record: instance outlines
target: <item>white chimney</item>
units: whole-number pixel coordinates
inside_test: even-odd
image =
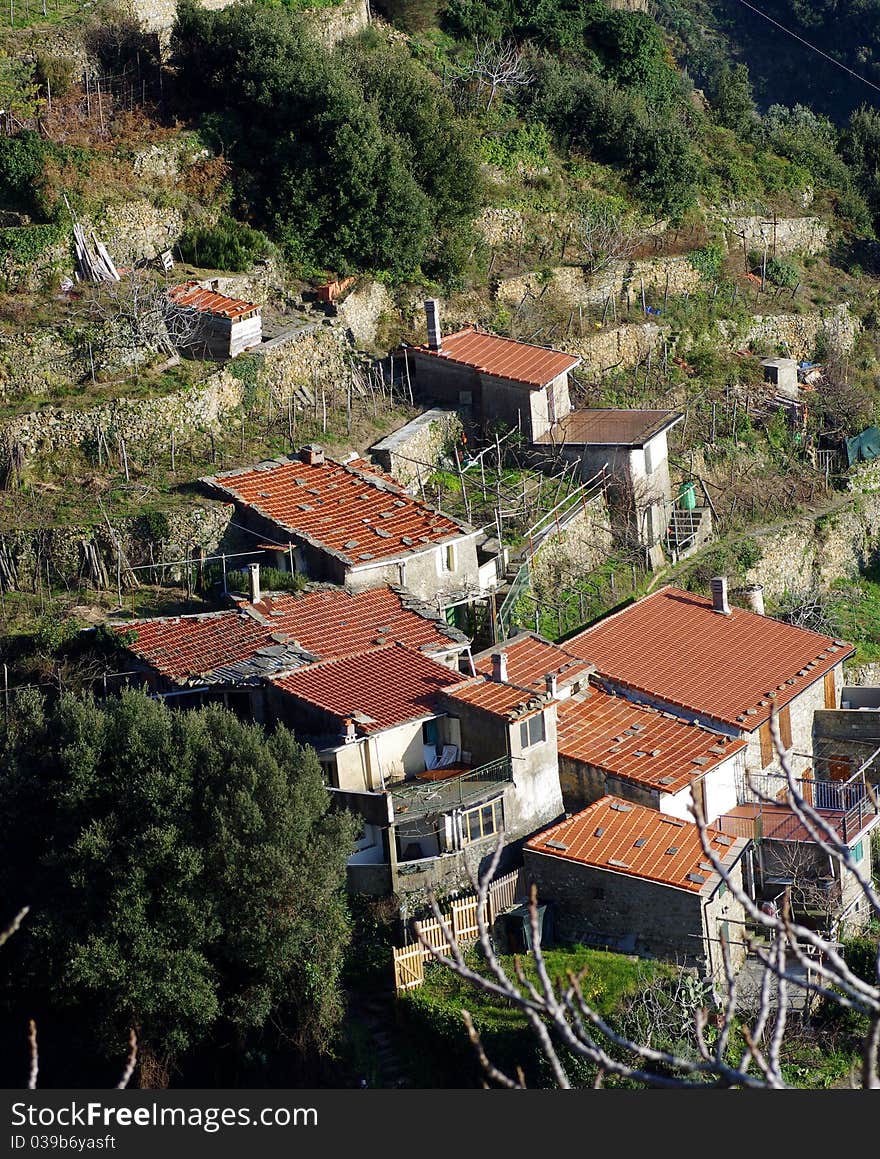
[[[345,742],[349,743],[357,739],[354,719],[349,717],[344,719],[343,724],[344,727],[342,737]]]
[[[249,597],[251,603],[254,604],[261,602],[260,563],[251,563],[248,565]]]
[[[315,444],[311,444],[302,448],[300,452],[300,458],[304,463],[314,466],[323,465],[325,461],[323,448]]]
[[[508,679],[507,662],[507,658],[506,651],[492,654],[493,672],[493,680],[502,683],[506,683]]]
[[[710,582],[713,610],[719,614],[730,615],[731,611],[728,599],[728,587],[727,578],[722,576],[712,578]]]
[[[557,696],[557,674],[554,672],[550,672],[545,675],[546,690],[549,697],[554,698]]]
[[[753,584],[743,589],[743,595],[749,609],[760,615],[765,615],[765,609],[763,591],[763,586],[759,584]]]
[[[439,317],[439,302],[435,299],[427,299],[424,304],[427,323],[428,341],[428,345],[431,350],[439,351],[441,349],[442,339]]]

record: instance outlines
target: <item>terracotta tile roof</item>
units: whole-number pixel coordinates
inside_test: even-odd
[[[755,820],[761,816],[760,836],[765,839],[806,842],[813,842],[813,837],[788,804],[747,803],[736,807],[716,820],[716,824],[727,834],[752,838],[755,834]],[[854,821],[858,813],[852,810],[850,816],[841,811],[817,809],[818,814],[836,831],[841,840],[851,843],[878,822],[878,816],[866,803],[866,807],[861,817]],[[847,821],[846,830],[844,825],[845,817]]]
[[[561,680],[565,681],[584,676],[592,670],[592,665],[536,635],[530,633],[518,636],[473,658],[477,673],[489,677],[493,675],[493,655],[503,651],[507,657],[507,670],[508,682],[521,688],[530,688],[544,692],[546,675],[552,672]]]
[[[771,717],[773,704],[781,707],[855,651],[850,644],[734,606],[729,616],[714,612],[711,600],[671,587],[664,587],[566,641],[565,650],[595,663],[596,669],[612,683],[749,732]]]
[[[545,701],[542,695],[521,689],[511,684],[499,682],[479,677],[460,683],[456,687],[445,690],[445,697],[450,700],[470,704],[494,715],[507,719],[513,719],[530,715],[544,707]]]
[[[411,553],[465,534],[470,530],[407,494],[399,484],[374,470],[360,470],[352,464],[341,464],[328,460],[319,465],[310,465],[295,457],[286,460],[265,462],[253,468],[227,472],[203,480],[277,524],[288,535],[298,537],[354,566]]]
[[[690,784],[695,777],[709,772],[747,746],[745,741],[730,738],[696,725],[690,725],[661,711],[635,704],[621,696],[611,695],[594,687],[586,698],[571,698],[560,702],[558,710],[558,751],[560,755],[668,794],[675,794]]]
[[[419,353],[433,356],[502,378],[521,383],[536,389],[545,386],[563,372],[571,370],[581,362],[580,358],[563,352],[478,331],[475,327],[468,327],[458,332],[443,336],[440,351],[432,350],[426,345],[416,347]]]
[[[536,441],[547,443],[595,444],[618,446],[640,446],[660,432],[671,427],[681,420],[683,415],[670,410],[597,408],[575,410],[559,421]]]
[[[668,817],[657,811],[607,795],[586,809],[544,831],[526,843],[525,849],[613,872],[654,881],[694,893],[710,894],[720,880],[703,851],[697,826],[693,823]],[[714,827],[709,827],[711,847],[726,866],[733,863],[747,843],[745,839],[726,836]]]
[[[256,606],[242,599],[238,609],[200,615],[131,621],[113,626],[120,635],[134,630],[137,637],[130,650],[168,678],[182,683],[223,682],[246,678],[249,665],[251,677],[298,666],[309,661],[347,654],[394,642],[430,653],[447,653],[462,647],[466,639],[443,622],[418,612],[419,604],[387,586],[352,594],[340,588],[314,590],[300,594],[267,595]]]
[[[172,288],[169,292],[169,296],[177,305],[189,308],[199,312],[227,318],[233,320],[238,320],[261,309],[258,304],[227,296],[201,287],[197,281],[188,281]]]
[[[423,655],[399,645],[390,645],[304,667],[272,681],[276,687],[340,720],[353,716],[358,733],[367,734],[437,713],[436,694],[445,687],[460,682],[460,675]]]

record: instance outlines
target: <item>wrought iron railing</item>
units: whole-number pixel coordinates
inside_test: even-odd
[[[456,776],[442,780],[428,781],[410,781],[395,788],[391,792],[395,818],[419,816],[447,811],[452,808],[477,801],[498,785],[512,781],[512,768],[510,758],[505,756]]]

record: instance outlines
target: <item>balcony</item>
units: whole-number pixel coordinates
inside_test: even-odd
[[[391,791],[395,819],[420,817],[430,814],[446,812],[454,808],[479,802],[500,786],[513,780],[510,758],[505,756],[476,768],[462,772],[454,770],[432,770],[419,775]]]

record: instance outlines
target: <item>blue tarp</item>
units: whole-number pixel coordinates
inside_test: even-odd
[[[880,430],[876,427],[870,427],[858,435],[846,440],[846,445],[848,464],[850,466],[859,461],[872,461],[880,456]]]

